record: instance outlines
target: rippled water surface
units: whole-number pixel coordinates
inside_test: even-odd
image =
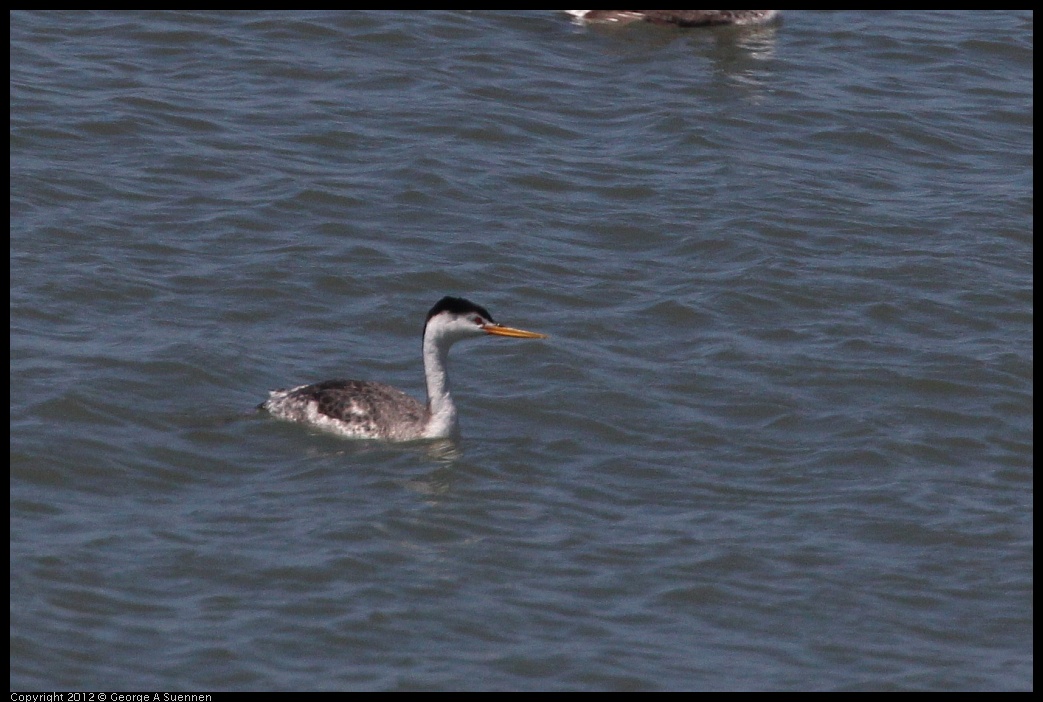
[[[11,13],[11,688],[44,690],[1031,689],[1033,656],[1032,224],[1033,16],[1028,12],[788,12],[771,28],[682,30],[651,26],[583,27],[561,12],[72,13]],[[445,293],[472,298],[505,324],[549,333],[547,341],[487,339],[454,347],[450,365],[463,429],[457,444],[400,446],[350,441],[252,413],[270,388],[337,377],[379,379],[423,395],[419,337],[425,311]]]

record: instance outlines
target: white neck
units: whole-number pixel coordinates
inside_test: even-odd
[[[447,370],[447,360],[450,343],[443,337],[439,338],[434,334],[425,334],[423,342],[423,357],[427,389],[429,418],[424,431],[425,438],[447,438],[458,434],[457,410],[450,393],[450,385]]]

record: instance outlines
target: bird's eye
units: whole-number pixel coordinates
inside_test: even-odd
[[[476,316],[472,318],[472,320],[475,324],[481,326],[485,324],[484,320],[479,316]]]

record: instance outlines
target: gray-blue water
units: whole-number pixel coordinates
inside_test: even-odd
[[[1032,275],[1033,15],[1025,12],[785,12],[779,26],[741,30],[579,26],[562,12],[17,13],[11,15],[11,688],[44,690],[1031,689],[1033,680]],[[421,396],[420,332],[426,310],[446,293],[472,298],[505,324],[550,333],[546,341],[487,339],[457,345],[450,360],[463,437],[452,447],[356,443],[251,413],[271,388],[339,377],[384,380]]]

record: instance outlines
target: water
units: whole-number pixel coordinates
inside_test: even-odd
[[[12,690],[508,689],[1032,689],[1032,13],[786,12],[779,27],[748,29],[584,28],[560,12],[107,13],[17,12],[11,15],[11,681]],[[482,340],[456,346],[450,362],[464,436],[456,445],[404,446],[351,442],[251,413],[270,388],[337,377],[376,378],[422,395],[419,335],[425,311],[445,293],[470,297],[506,324],[550,333],[548,341]]]

